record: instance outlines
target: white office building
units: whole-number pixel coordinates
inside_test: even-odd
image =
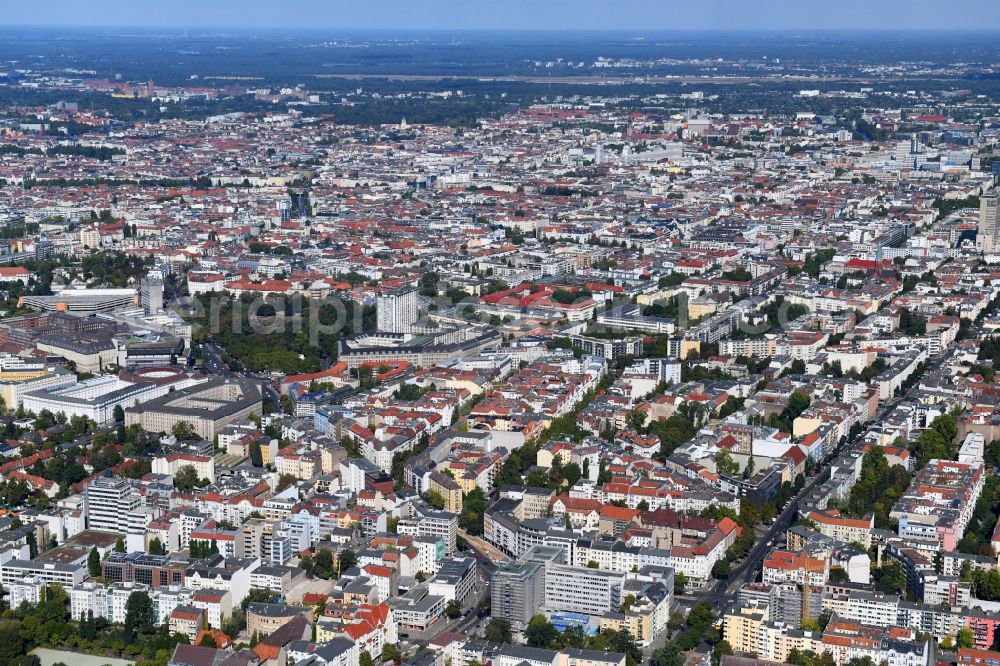
[[[34,576],[29,576],[24,578],[13,580],[6,586],[7,594],[7,601],[11,609],[16,609],[23,603],[27,603],[30,605],[37,605],[41,600],[46,583],[40,577]]]
[[[998,188],[993,188],[980,198],[980,211],[976,244],[979,251],[990,253],[997,251],[1000,247],[998,240],[1000,236],[1000,206],[998,206]]]
[[[574,567],[550,563],[545,566],[545,607],[551,611],[574,612],[597,616],[601,616],[618,608],[621,601],[621,590],[624,583],[625,574],[598,569]]]
[[[87,529],[125,533],[128,529],[129,515],[141,506],[141,498],[126,480],[112,477],[100,477],[87,484],[84,493],[84,512]]]
[[[0,586],[9,590],[11,585],[22,579],[36,577],[46,584],[58,583],[64,587],[69,588],[82,582],[87,574],[86,562],[75,564],[65,564],[14,559],[0,565]]]
[[[418,319],[419,312],[418,295],[417,290],[411,287],[406,287],[377,296],[377,328],[382,331],[396,333],[410,333]]]

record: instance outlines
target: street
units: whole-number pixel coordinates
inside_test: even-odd
[[[204,360],[204,368],[209,372],[230,379],[236,375],[222,359],[223,349],[213,342],[205,342],[202,348]],[[280,397],[273,387],[268,379],[244,369],[240,374],[250,381],[259,383],[263,399],[270,402],[275,410],[280,408]]]
[[[793,497],[768,529],[757,541],[744,560],[732,569],[728,579],[713,581],[694,594],[679,596],[678,600],[691,607],[706,601],[715,613],[721,615],[735,599],[736,592],[740,586],[755,579],[761,568],[763,560],[772,548],[782,546],[778,539],[795,519],[801,498],[827,478],[829,463],[819,468],[818,473]],[[919,385],[919,378],[910,388],[880,405],[876,411],[873,421],[881,419],[897,405],[909,398]],[[950,354],[946,353],[928,363],[920,377],[936,371],[947,361]],[[647,655],[662,647],[670,637],[665,632],[644,649]],[[839,448],[835,455],[856,445],[857,440],[851,440]]]
[[[423,632],[413,632],[408,635],[405,641],[425,643],[445,632],[455,632],[468,635],[480,632],[489,620],[489,616],[480,618],[477,612],[479,605],[490,593],[490,582],[497,566],[488,553],[478,550],[474,542],[486,543],[460,530],[461,535],[469,544],[470,549],[477,560],[477,569],[478,583],[475,593],[465,602],[462,615],[453,619],[448,619],[445,615]]]
[[[784,533],[795,520],[800,500],[828,477],[829,461],[824,461],[815,474],[785,506],[767,529],[757,534],[756,542],[744,559],[732,568],[728,579],[710,581],[705,587],[689,595],[678,595],[676,602],[688,608],[706,602],[717,615],[721,615],[734,600],[740,586],[755,579],[760,571],[763,560],[774,547],[783,547]],[[411,635],[408,640],[428,641],[446,631],[469,633],[481,631],[488,618],[479,618],[476,611],[479,604],[490,592],[490,580],[498,565],[508,562],[510,558],[482,539],[460,530],[460,535],[477,558],[479,568],[477,593],[468,602],[462,616],[452,619],[442,618],[425,632]],[[223,360],[223,350],[214,342],[206,342],[203,348],[204,367],[210,372],[225,377],[236,376]],[[918,380],[910,388],[880,404],[873,416],[873,422],[881,419],[899,404],[909,398],[918,385]],[[278,408],[279,396],[268,379],[244,370],[240,374],[252,381],[260,382],[262,397]],[[661,647],[672,637],[669,632],[664,632],[644,649],[648,656]],[[927,363],[921,376],[937,371],[945,362],[949,355],[945,354]],[[856,439],[843,444],[833,455],[858,445]]]

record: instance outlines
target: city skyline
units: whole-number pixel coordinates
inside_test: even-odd
[[[348,6],[309,0],[279,6],[254,0],[247,2],[220,0],[209,5],[188,0],[174,2],[128,3],[117,0],[98,0],[84,4],[55,0],[43,16],[30,6],[6,7],[6,24],[10,26],[202,28],[207,29],[320,29],[343,30],[376,29],[399,30],[604,30],[619,31],[720,30],[996,30],[1000,24],[1000,4],[984,0],[956,0],[944,14],[939,3],[923,0],[908,3],[904,13],[896,3],[874,3],[852,0],[826,6],[804,5],[772,0],[750,4],[734,0],[716,0],[695,6],[680,6],[648,0],[630,0],[617,5],[614,13],[597,0],[550,0],[544,3],[517,0],[504,4],[502,13],[489,3],[464,3],[436,0],[414,4],[391,0],[370,5]]]
[[[22,5],[8,10],[0,55],[0,666],[109,662],[125,666],[994,666],[1000,664],[1000,38],[1000,1],[807,4],[718,0],[678,5],[660,0],[360,3],[53,0],[43,14]]]

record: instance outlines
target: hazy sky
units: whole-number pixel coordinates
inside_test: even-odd
[[[822,3],[811,0],[347,0],[47,0],[39,6],[29,2],[4,2],[2,25],[122,26],[236,28],[423,29],[610,29],[637,30],[712,29],[1000,29],[1000,0],[828,0]]]

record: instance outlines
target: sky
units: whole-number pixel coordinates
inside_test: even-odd
[[[4,3],[2,25],[140,27],[163,28],[179,27],[227,30],[281,28],[428,30],[534,29],[539,30],[749,30],[854,29],[933,30],[1000,30],[1000,0],[828,0],[822,3],[812,0],[315,0],[47,0],[41,6],[28,2]]]

